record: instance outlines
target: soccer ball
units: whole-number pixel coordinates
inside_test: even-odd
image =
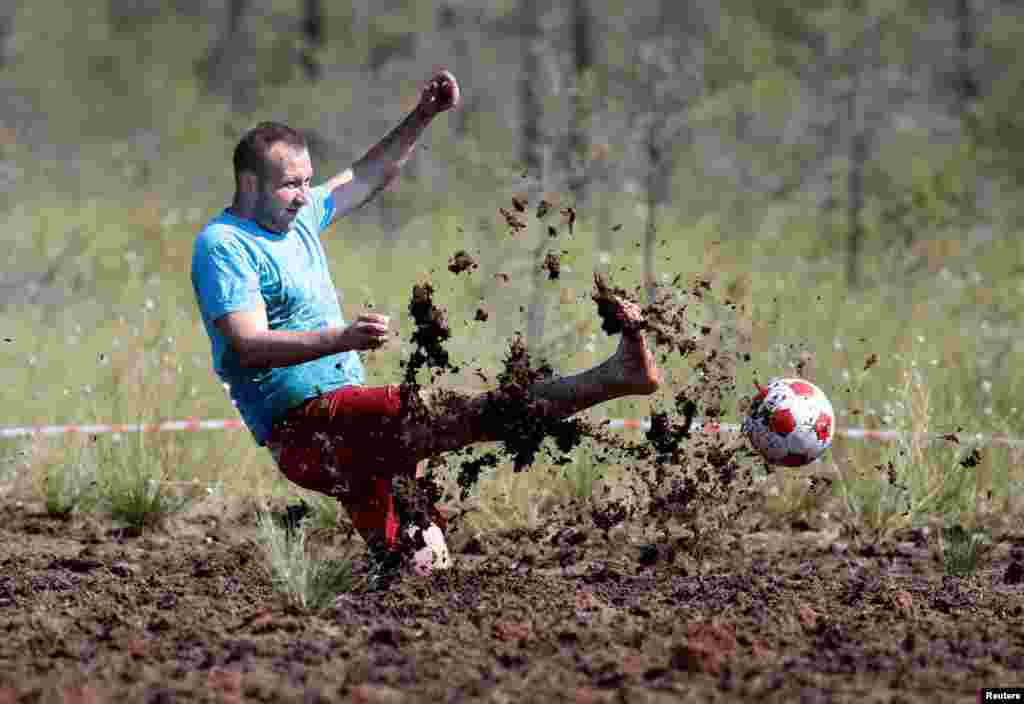
[[[835,417],[832,405],[821,389],[806,380],[795,378],[772,379],[765,387],[760,387],[742,427],[743,434],[747,436],[753,447],[771,464],[795,467],[807,465],[817,459],[830,447],[834,433]]]

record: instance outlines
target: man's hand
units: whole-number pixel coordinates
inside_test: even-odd
[[[343,348],[351,350],[372,350],[382,348],[389,339],[389,317],[383,315],[370,313],[357,316],[356,320],[343,330],[341,335]]]
[[[332,193],[335,207],[332,221],[345,216],[371,200],[388,186],[398,175],[400,169],[410,156],[419,137],[437,115],[457,106],[460,100],[460,91],[454,76],[445,69],[437,73],[424,85],[418,105],[408,114],[404,120],[368,151],[359,161],[327,182],[328,187]]]
[[[377,314],[362,314],[348,327],[330,327],[301,331],[269,329],[265,307],[261,306],[252,310],[232,312],[217,319],[214,324],[226,338],[237,354],[242,367],[271,368],[292,366],[342,352],[353,350],[368,350],[382,348],[388,337],[388,317]]]
[[[419,107],[420,111],[429,118],[455,107],[459,104],[460,92],[458,84],[453,74],[446,70],[441,70],[427,82],[422,92]]]

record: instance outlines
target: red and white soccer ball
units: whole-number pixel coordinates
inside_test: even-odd
[[[835,416],[831,403],[821,389],[806,380],[795,378],[773,379],[760,389],[753,402],[741,429],[753,446],[769,463],[791,467],[804,466],[819,458],[831,445],[835,427]]]

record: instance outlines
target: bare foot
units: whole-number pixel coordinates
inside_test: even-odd
[[[620,392],[629,395],[645,395],[653,393],[660,387],[661,375],[643,332],[644,320],[640,306],[615,296],[614,300],[618,305],[617,317],[623,322],[623,330],[619,345],[613,359],[617,361]]]

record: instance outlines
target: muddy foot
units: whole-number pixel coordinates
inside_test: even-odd
[[[627,394],[647,395],[655,392],[660,387],[661,375],[643,332],[645,323],[640,306],[613,295],[609,300],[615,307],[616,316],[622,323],[622,336],[613,360],[617,361],[620,391]]]
[[[436,571],[449,569],[452,563],[448,547],[441,529],[432,522],[426,529],[422,529],[418,526],[411,526],[408,531],[409,536],[414,539],[417,533],[422,533],[423,541],[423,546],[416,550],[411,559],[411,568],[414,573],[421,576],[427,576]]]

